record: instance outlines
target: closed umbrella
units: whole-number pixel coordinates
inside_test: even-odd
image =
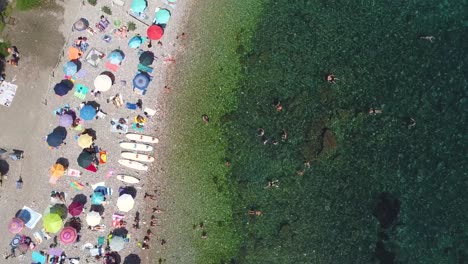
[[[68,207],[68,213],[73,216],[78,216],[82,213],[83,209],[83,204],[75,201],[76,202],[72,202]]]
[[[77,237],[77,233],[76,229],[70,226],[69,226],[62,229],[59,235],[59,240],[65,245],[71,244],[76,241]]]
[[[117,206],[120,211],[127,212],[131,210],[134,206],[134,200],[132,196],[128,194],[124,194],[120,196],[117,201]]]
[[[82,134],[78,139],[78,145],[83,148],[89,148],[93,143],[93,137],[88,134]]]
[[[63,69],[66,76],[71,76],[77,73],[78,69],[78,65],[75,63],[71,61],[69,61],[64,65]]]
[[[66,128],[70,127],[73,123],[74,121],[72,116],[68,114],[64,114],[59,117],[59,126],[65,127]]]
[[[93,211],[88,213],[85,220],[89,226],[95,226],[99,224],[101,220],[101,217],[99,213],[97,212]]]
[[[53,165],[50,171],[51,172],[51,176],[58,177],[63,176],[63,175],[65,171],[65,169],[63,165],[57,163]]]
[[[97,111],[93,106],[89,105],[85,105],[80,111],[80,117],[84,120],[92,120],[95,116],[97,112]]]
[[[139,58],[140,64],[147,66],[151,65],[153,63],[154,59],[154,53],[149,51],[146,51],[142,53]]]
[[[73,29],[74,29],[78,31],[82,31],[86,30],[89,26],[89,22],[85,18],[81,18],[73,24]]]
[[[123,249],[125,244],[125,239],[119,236],[116,236],[112,238],[109,243],[109,248],[110,246],[111,251],[117,251],[117,252]]]
[[[103,194],[100,192],[94,192],[91,196],[91,203],[96,205],[100,205],[104,202],[105,198]]]
[[[77,159],[78,165],[83,168],[86,168],[96,160],[96,159],[95,155],[86,151],[82,151],[84,152],[81,152]]]
[[[133,80],[133,86],[139,89],[145,90],[148,86],[150,81],[150,78],[148,74],[144,73],[140,73],[136,75]]]
[[[61,145],[66,138],[67,134],[67,129],[61,126],[57,126],[49,135],[47,135],[46,143],[47,142],[49,146],[53,147],[57,147]]]
[[[128,45],[130,48],[134,48],[135,49],[139,47],[143,42],[143,41],[142,37],[138,36],[135,36],[133,37],[129,40]]]
[[[131,4],[131,10],[136,13],[140,13],[144,12],[147,6],[147,4],[146,0],[133,0]]]
[[[161,9],[157,11],[155,15],[155,20],[153,21],[157,24],[167,24],[171,16],[171,14],[169,10],[165,9]]]
[[[164,32],[163,28],[159,25],[156,25],[154,24],[149,27],[148,26],[147,32],[147,36],[152,40],[157,40],[161,39],[164,34]]]
[[[45,227],[46,232],[53,233],[57,233],[62,227],[62,223],[63,225],[62,219],[59,214],[50,213],[43,218],[44,229]]]
[[[100,91],[104,92],[109,90],[111,88],[112,84],[112,80],[108,75],[102,74],[96,77],[94,81],[95,91]]]
[[[125,57],[124,53],[120,50],[113,50],[108,56],[108,61],[112,64],[120,64],[123,60]]]
[[[24,226],[25,224],[23,220],[19,218],[13,218],[9,224],[8,227],[9,232],[16,234],[20,232],[24,229]]]

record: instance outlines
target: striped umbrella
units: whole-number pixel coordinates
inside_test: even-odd
[[[8,229],[11,233],[16,234],[22,231],[24,227],[24,221],[22,219],[18,218],[13,218],[9,224],[8,227]]]
[[[75,242],[77,238],[77,233],[76,229],[70,226],[69,226],[62,229],[59,235],[59,240],[65,245],[71,244]]]

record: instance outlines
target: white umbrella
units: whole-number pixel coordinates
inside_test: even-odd
[[[95,91],[100,91],[104,92],[109,90],[111,88],[112,84],[112,80],[108,75],[102,74],[96,77],[94,81]]]
[[[89,226],[95,226],[99,224],[101,220],[101,217],[99,213],[95,211],[91,211],[93,212],[89,212],[86,217],[86,221]]]
[[[123,249],[125,244],[125,239],[119,236],[115,236],[114,238],[113,236],[109,243],[109,248],[110,246],[111,251],[119,251]]]
[[[117,207],[118,207],[120,211],[127,212],[131,210],[134,206],[134,200],[132,196],[128,194],[124,194],[120,196],[117,201]]]

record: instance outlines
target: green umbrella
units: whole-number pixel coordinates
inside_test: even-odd
[[[141,13],[146,9],[147,5],[146,1],[144,0],[133,0],[133,2],[131,4],[131,10],[136,13]]]
[[[157,24],[167,24],[171,16],[171,14],[169,10],[165,9],[161,9],[155,13],[155,18],[154,22]]]
[[[84,168],[88,167],[94,160],[95,162],[95,156],[92,154],[86,151],[83,151],[79,156],[77,159],[78,165]]]
[[[43,220],[44,227],[46,231],[47,232],[52,233],[56,233],[61,229],[63,224],[62,219],[59,214],[51,213],[47,215],[46,215]]]
[[[58,204],[58,203],[54,205],[49,205],[45,211],[44,214],[45,215],[51,214],[55,214],[59,215],[62,219],[66,219],[68,214],[67,206],[63,204]]]
[[[152,64],[154,60],[154,53],[153,53],[149,51],[146,51],[142,53],[139,58],[140,64],[145,65],[143,66],[148,66]]]

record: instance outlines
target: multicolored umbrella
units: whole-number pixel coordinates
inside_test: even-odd
[[[111,251],[117,251],[117,252],[123,249],[125,244],[125,239],[119,236],[115,236],[114,238],[113,236],[109,243],[109,248],[110,246]]]
[[[77,238],[77,232],[75,228],[69,226],[62,229],[59,235],[59,239],[63,244],[67,245],[71,244],[75,242]]]
[[[171,16],[171,14],[169,10],[165,9],[161,9],[156,12],[154,22],[156,24],[167,24]]]
[[[150,78],[148,74],[143,73],[139,73],[134,77],[133,82],[134,87],[135,87],[139,89],[145,90],[148,86],[150,82]]]
[[[109,76],[105,74],[100,74],[102,75],[99,75],[95,78],[94,83],[95,91],[100,91],[104,92],[109,90],[111,88],[112,84],[112,80]]]
[[[88,134],[82,134],[78,139],[78,145],[82,148],[89,148],[93,143],[93,137]]]
[[[50,171],[51,172],[51,176],[58,177],[63,176],[63,175],[65,171],[65,169],[63,165],[57,163],[53,165]]]
[[[56,214],[52,213],[47,215],[43,218],[44,229],[45,227],[46,232],[52,233],[56,233],[61,229],[63,224],[62,219],[59,214]]]
[[[103,194],[100,192],[94,192],[91,196],[91,203],[96,205],[100,205],[104,202],[105,198]]]
[[[59,118],[59,126],[65,127],[66,128],[71,127],[74,121],[73,116],[72,116],[68,114],[62,114]]]
[[[127,212],[131,210],[134,206],[134,200],[132,196],[128,194],[124,194],[120,196],[117,201],[117,206],[120,211]]]
[[[88,120],[88,121],[93,119],[96,115],[97,111],[93,106],[89,105],[84,105],[82,109],[81,107],[80,113],[80,117],[84,120]]]
[[[68,213],[73,216],[78,216],[82,213],[83,209],[83,204],[82,204],[78,202],[72,202],[68,207]]]
[[[154,24],[149,27],[148,26],[147,32],[147,36],[152,40],[157,40],[161,39],[164,34],[164,30],[160,25],[156,25]]]
[[[124,53],[120,50],[114,50],[109,54],[107,58],[110,63],[113,64],[119,64],[123,61],[125,57]]]
[[[85,18],[81,18],[73,24],[73,29],[74,29],[78,31],[82,31],[86,30],[89,26],[89,22]]]
[[[99,224],[102,218],[101,217],[99,213],[95,211],[93,211],[88,213],[85,220],[89,226],[95,226]]]
[[[131,4],[131,10],[136,13],[140,13],[144,12],[147,7],[147,4],[145,0],[133,0]]]
[[[143,42],[143,41],[142,37],[138,36],[135,36],[133,37],[129,40],[128,45],[130,48],[134,48],[135,49],[139,47]]]
[[[25,224],[23,220],[19,218],[13,218],[9,224],[8,227],[9,232],[16,234],[20,232],[24,229],[24,226]]]

